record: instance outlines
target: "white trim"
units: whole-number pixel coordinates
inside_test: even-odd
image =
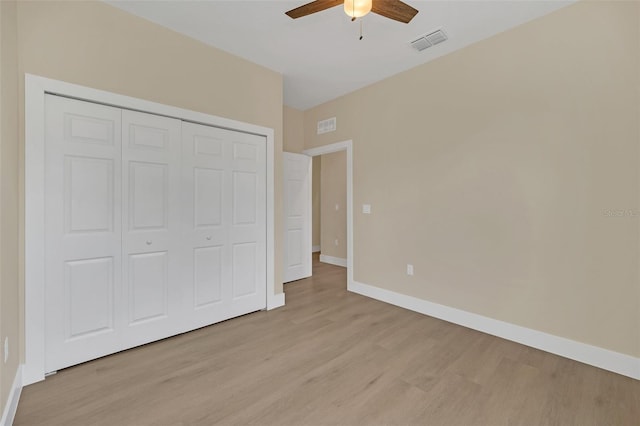
[[[273,129],[162,104],[37,76],[25,74],[25,350],[25,362],[22,376],[24,386],[44,379],[44,305],[44,255],[44,118],[45,92],[78,99],[171,117],[213,126],[241,131],[264,136],[267,144],[267,169],[266,174],[267,196],[267,285],[266,308],[271,309],[284,303],[284,298],[275,292],[274,237],[275,217],[274,172],[275,146]]]
[[[312,247],[312,253],[319,252],[321,251],[321,246],[319,245],[315,245],[313,246]]]
[[[0,422],[0,426],[8,426],[12,425],[17,411],[19,400],[21,395],[22,387],[22,365],[19,365],[15,374],[13,383],[4,408]]]
[[[271,300],[271,304],[267,306],[267,310],[272,310],[280,307],[285,306],[285,293],[283,292],[284,293],[279,293],[274,295],[274,296]]]
[[[319,261],[325,263],[331,264],[336,266],[347,267],[347,259],[320,254]]]
[[[346,150],[347,160],[347,257],[346,261],[347,275],[347,285],[348,289],[352,285],[353,281],[354,248],[353,243],[353,165],[353,140],[348,140],[305,150],[303,153],[312,157]]]
[[[453,308],[358,282],[354,282],[348,287],[349,291],[456,324],[506,339],[587,364],[640,380],[640,359],[631,356],[524,327]]]
[[[27,385],[44,379],[45,352],[44,341],[45,318],[44,285],[45,246],[44,241],[44,151],[44,107],[45,81],[25,74],[25,260],[25,361],[23,373],[23,385]]]

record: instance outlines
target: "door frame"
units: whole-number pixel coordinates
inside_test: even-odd
[[[45,159],[44,155],[45,135],[45,94],[52,94],[91,102],[180,119],[186,121],[265,136],[267,157],[266,178],[267,203],[266,210],[266,287],[266,309],[270,310],[284,305],[284,293],[275,294],[275,230],[274,211],[275,203],[274,162],[275,146],[273,129],[158,103],[29,74],[25,74],[25,211],[24,216],[25,236],[24,259],[25,301],[24,313],[25,329],[25,358],[22,373],[22,383],[26,385],[44,380],[45,366],[45,334],[44,330],[45,314],[45,276],[44,181]]]
[[[305,150],[301,153],[313,157],[342,151],[346,151],[346,157],[347,169],[346,173],[347,187],[347,290],[352,292],[353,286],[353,261],[354,257],[353,252],[353,198],[353,140],[348,140],[318,147]]]

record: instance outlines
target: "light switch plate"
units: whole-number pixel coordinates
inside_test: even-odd
[[[371,205],[369,204],[363,204],[362,207],[362,213],[365,214],[371,214]]]

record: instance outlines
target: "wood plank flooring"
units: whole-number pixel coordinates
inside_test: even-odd
[[[270,312],[259,312],[60,371],[42,382],[24,388],[14,424],[18,425],[437,425],[640,425],[640,382],[615,374],[347,292],[345,269],[320,263],[314,260],[314,277],[285,285],[286,306]]]

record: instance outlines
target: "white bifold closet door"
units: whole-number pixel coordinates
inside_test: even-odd
[[[183,284],[180,271],[183,255],[180,244],[181,228],[181,189],[180,172],[181,120],[127,110],[122,110],[122,275],[124,296],[120,301],[125,320],[122,339],[124,347],[131,347],[166,337],[169,331],[177,332],[182,309],[181,302]]]
[[[45,232],[46,267],[45,302],[45,372],[53,371],[105,355],[258,310],[266,307],[266,146],[264,137],[184,122],[180,120],[54,96],[46,95]]]
[[[125,319],[121,314],[119,300],[123,299],[122,275],[121,166],[121,109],[114,108],[53,96],[46,96],[45,185],[45,344],[46,350],[45,371],[49,372],[111,353],[119,347]]]
[[[185,217],[184,243],[189,254],[189,262],[184,272],[184,279],[191,283],[188,304],[189,311],[198,324],[210,323],[210,318],[220,321],[264,308],[266,304],[266,222],[264,214],[266,210],[266,142],[265,137],[191,123],[183,122],[182,132],[183,138],[182,150]]]

